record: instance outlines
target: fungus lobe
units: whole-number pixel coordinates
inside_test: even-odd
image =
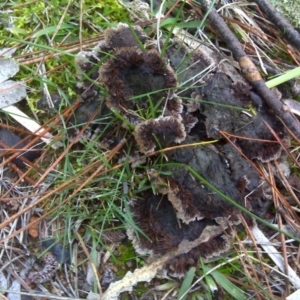
[[[192,241],[198,238],[207,226],[215,226],[218,224],[213,220],[205,219],[192,222],[188,225],[181,222],[177,219],[175,210],[172,205],[168,200],[166,196],[154,195],[145,191],[142,199],[132,202],[131,208],[135,222],[143,231],[147,237],[143,235],[136,236],[131,228],[126,232],[132,241],[136,251],[141,254],[149,253],[153,255],[163,255],[177,248],[180,243],[184,240]],[[169,273],[176,277],[182,277],[189,267],[196,265],[200,257],[207,259],[219,255],[228,250],[229,246],[228,240],[224,234],[217,234],[207,241],[192,249],[187,253],[178,256],[168,262],[166,267]]]
[[[161,101],[167,97],[172,98],[169,94],[173,94],[172,89],[177,86],[177,81],[173,70],[160,58],[159,54],[156,50],[152,49],[144,52],[133,47],[121,48],[114,52],[114,57],[107,60],[100,68],[100,74],[99,81],[106,87],[108,94],[106,101],[107,106],[127,115],[131,111],[137,112],[140,110],[144,111],[153,105],[158,111],[162,109],[165,102]]]
[[[140,123],[135,127],[134,135],[137,143],[140,147],[140,151],[144,153],[148,153],[154,151],[157,143],[163,148],[170,146],[174,143],[178,143],[182,142],[185,138],[186,134],[184,126],[179,119],[174,116],[169,116],[165,117],[160,117],[156,119],[150,119]]]

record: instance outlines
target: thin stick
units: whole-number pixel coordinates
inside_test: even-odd
[[[220,37],[224,40],[227,45],[228,49],[232,52],[233,56],[240,66],[242,72],[245,77],[251,84],[255,89],[256,91],[266,102],[285,123],[289,126],[296,136],[300,138],[300,123],[290,112],[284,111],[283,107],[284,105],[273,92],[266,85],[256,67],[249,57],[248,57],[239,41],[232,32],[217,11],[214,8],[210,10],[208,18],[210,22],[212,27],[216,30]],[[203,5],[206,10],[209,11],[211,1],[207,0],[200,0],[199,2]],[[196,6],[195,9],[200,10]]]
[[[262,11],[267,15],[267,19],[273,22],[281,31],[285,37],[292,44],[298,49],[300,49],[300,35],[298,31],[289,23],[287,19],[285,19],[283,15],[267,0],[254,0]]]

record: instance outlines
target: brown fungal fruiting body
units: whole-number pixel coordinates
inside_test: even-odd
[[[75,63],[78,67],[77,76],[79,80],[77,84],[77,91],[80,95],[83,100],[94,100],[99,94],[99,85],[95,84],[99,76],[99,66],[101,61],[105,59],[108,54],[110,50],[105,44],[104,42],[100,42],[92,51],[81,51],[76,55],[75,59]]]
[[[117,244],[121,242],[125,239],[126,235],[122,231],[118,230],[109,230],[111,231],[106,231],[101,234],[101,239],[103,243],[112,244]]]
[[[218,225],[215,221],[207,219],[192,222],[188,225],[183,223],[177,219],[175,210],[172,205],[168,200],[166,196],[155,195],[145,192],[142,199],[134,201],[131,205],[135,222],[143,231],[147,237],[139,234],[138,238],[130,228],[127,232],[129,237],[132,241],[137,252],[141,254],[163,255],[177,248],[180,243],[184,240],[192,241],[199,237],[203,231],[208,226],[214,226]],[[182,277],[188,268],[197,264],[200,257],[207,259],[219,255],[229,249],[229,243],[225,234],[217,234],[207,241],[201,244],[185,254],[180,255],[169,261],[166,267],[169,273],[176,277]]]
[[[256,203],[263,203],[263,193],[259,173],[240,156],[235,148],[229,144],[217,148],[213,146],[204,146],[184,147],[172,150],[165,153],[170,164],[161,170],[169,175],[161,176],[161,180],[155,179],[153,183],[159,195],[154,195],[150,192],[144,192],[141,199],[132,202],[131,209],[134,221],[141,228],[148,238],[141,235],[137,238],[130,229],[128,232],[129,238],[133,240],[134,247],[140,254],[162,255],[173,250],[184,240],[193,241],[208,227],[219,228],[220,232],[211,235],[210,239],[200,244],[183,255],[177,256],[168,263],[168,271],[175,276],[183,276],[188,268],[196,264],[200,256],[204,259],[219,255],[228,249],[229,242],[226,236],[232,234],[227,225],[233,226],[241,223],[240,210],[191,174],[187,166],[194,170],[215,188],[233,201],[257,214],[261,214],[263,208]],[[184,144],[193,143],[194,139],[187,135]],[[245,215],[248,225],[253,226],[253,221]]]
[[[239,152],[244,152],[249,159],[258,159],[264,162],[279,157],[281,148],[264,122],[265,120],[281,139],[284,135],[283,126],[272,117],[260,101],[253,101],[253,91],[239,74],[234,73],[233,68],[216,59],[216,52],[209,55],[200,49],[190,51],[181,41],[171,40],[163,58],[154,46],[149,50],[144,44],[149,40],[140,27],[130,27],[122,24],[115,28],[107,29],[104,34],[105,40],[98,49],[106,49],[107,56],[102,56],[101,51],[89,55],[90,63],[81,63],[83,69],[90,68],[90,77],[105,88],[106,92],[104,104],[109,108],[117,111],[135,125],[132,152],[150,153],[158,149],[163,149],[181,143],[185,146],[163,152],[165,161],[159,166],[156,179],[150,178],[152,190],[144,190],[135,194],[137,200],[131,200],[130,208],[134,221],[144,233],[137,237],[132,228],[128,229],[127,235],[132,241],[137,252],[153,256],[167,254],[175,249],[184,241],[195,241],[209,228],[208,238],[185,253],[177,256],[167,263],[168,272],[176,276],[182,276],[189,267],[196,265],[200,257],[206,259],[219,255],[228,249],[229,243],[227,236],[231,234],[230,227],[241,223],[241,212],[234,203],[250,210],[257,215],[263,215],[269,204],[264,195],[265,186],[256,170]],[[203,139],[207,141],[213,139],[222,140],[215,144],[207,146],[194,145]],[[219,65],[208,75],[201,76],[201,71],[212,64]],[[92,95],[98,87],[89,87],[85,83],[82,87]],[[253,221],[244,214],[248,226],[253,225]],[[144,156],[141,164],[151,161],[151,157]],[[99,67],[95,73],[91,68],[98,63]],[[143,172],[137,176],[146,176]],[[179,99],[178,95],[187,101]]]
[[[144,52],[134,47],[129,48],[120,48],[114,52],[114,57],[107,60],[100,68],[99,82],[106,87],[108,94],[106,101],[106,105],[110,108],[116,109],[118,111],[127,114],[133,111],[145,110],[151,106],[159,108],[163,107],[165,101],[161,101],[169,94],[168,98],[172,98],[173,90],[177,85],[176,77],[173,70],[161,59],[158,52],[153,49]],[[159,101],[161,105],[157,107]]]
[[[164,170],[171,173],[168,177],[168,184],[169,188],[166,192],[169,200],[173,205],[176,211],[178,219],[187,224],[195,220],[201,220],[205,218],[213,220],[219,217],[228,217],[231,222],[235,222],[236,218],[235,216],[239,214],[239,210],[217,193],[213,191],[203,183],[192,176],[186,165],[190,167],[215,188],[238,204],[244,206],[245,204],[245,195],[252,192],[260,186],[259,174],[250,165],[242,164],[237,151],[232,147],[218,150],[217,148],[212,146],[198,146],[191,148],[185,147],[171,151],[167,154],[170,162],[183,163],[183,165],[166,167]],[[238,185],[239,180],[243,179],[246,175],[248,181],[243,190],[240,189]],[[228,158],[229,154],[235,157],[235,161],[230,161],[230,170],[228,167]],[[248,199],[262,197],[258,190],[256,194],[252,194]],[[189,136],[185,143],[193,141]]]
[[[168,116],[166,117],[160,117],[156,119],[151,119],[140,123],[135,127],[134,134],[137,143],[140,147],[140,151],[144,153],[148,153],[154,151],[157,143],[158,142],[162,148],[168,147],[174,143],[178,143],[182,142],[185,138],[186,134],[184,126],[179,119],[174,116]]]
[[[206,126],[207,136],[213,138],[218,139],[224,137],[220,134],[220,130],[234,136],[237,144],[249,159],[258,159],[263,162],[267,162],[278,158],[281,152],[281,147],[270,130],[265,123],[267,123],[275,132],[279,138],[283,138],[285,134],[285,129],[281,122],[269,114],[266,110],[257,111],[253,114],[247,111],[247,105],[251,102],[249,89],[244,88],[244,94],[239,97],[236,91],[236,87],[225,73],[217,73],[207,81],[207,85],[198,89],[192,96],[199,104],[201,100],[205,100],[199,106],[200,111],[206,118]]]
[[[145,34],[140,26],[133,26],[129,27],[128,25],[123,23],[119,23],[116,29],[112,27],[105,30],[104,33],[105,42],[106,46],[110,48],[111,49],[115,49],[125,47],[139,47],[139,45],[144,44],[148,38],[146,34]]]

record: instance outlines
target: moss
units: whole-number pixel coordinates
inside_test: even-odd
[[[41,22],[40,16],[44,15],[45,9],[45,2],[39,1],[30,5],[26,5],[26,0],[21,0],[17,1],[11,1],[7,3],[4,7],[12,10],[12,13],[7,14],[3,13],[2,18],[10,25],[5,29],[13,35],[19,37],[27,35],[32,33]]]
[[[118,260],[116,263],[117,266],[122,266],[128,261],[136,257],[135,251],[131,243],[129,243],[125,245],[120,245],[118,248],[119,253]]]
[[[55,46],[61,42],[78,41],[80,33],[79,30],[79,23],[80,7],[79,2],[75,1],[67,8],[68,0],[50,0],[46,3],[41,1],[29,2],[25,0],[19,0],[17,1],[8,1],[4,4],[0,4],[1,11],[0,16],[0,35],[20,39],[20,43],[15,55],[31,52],[40,51],[42,45],[53,46],[53,53],[56,52]],[[36,103],[42,96],[43,88],[45,83],[51,93],[58,93],[59,90],[63,91],[70,100],[75,95],[74,91],[76,82],[75,74],[76,70],[73,63],[74,57],[67,55],[60,55],[60,57],[50,58],[46,59],[44,63],[47,76],[41,76],[38,70],[41,67],[39,63],[35,64],[30,64],[21,68],[17,76],[18,80],[25,80],[31,91],[28,96],[28,102],[31,108],[35,110]],[[106,28],[117,22],[130,22],[127,10],[119,4],[117,0],[98,1],[92,0],[84,1],[82,12],[82,21],[83,25],[81,34],[83,38],[97,35]],[[0,47],[11,47],[17,43],[9,41],[5,39],[0,39]],[[21,43],[25,38],[30,42],[35,43],[33,47]],[[61,26],[58,32],[55,31],[62,20]],[[30,34],[36,35],[28,40]]]
[[[70,28],[77,29],[72,33],[78,36],[79,28],[78,24],[79,22],[80,8],[79,3],[75,1],[73,4],[68,7],[67,6],[68,1],[63,1],[51,0],[47,2],[47,6],[44,2],[40,1],[29,3],[25,0],[19,0],[17,1],[10,1],[4,4],[0,7],[12,12],[6,13],[2,11],[1,18],[2,20],[7,26],[6,30],[19,37],[28,34],[53,26],[57,26],[61,20],[62,16],[64,18],[62,24],[67,24],[75,26]],[[83,36],[89,36],[93,30],[95,33],[95,29],[102,30],[107,27],[111,27],[111,23],[118,22],[129,22],[129,16],[127,10],[123,7],[115,0],[99,1],[91,0],[89,1],[85,1],[82,8],[82,14],[83,30]]]
[[[131,243],[129,242],[128,242],[125,244],[120,245],[117,249],[119,253],[117,257],[113,261],[113,262],[118,268],[117,275],[119,278],[123,278],[127,272],[129,267],[125,264],[132,260],[134,269],[138,267],[141,267],[144,263],[144,261],[137,257],[134,249]]]
[[[85,0],[83,10],[87,12],[87,20],[89,20],[95,24],[103,25],[103,27],[107,27],[107,23],[105,19],[110,20],[108,21],[113,23],[122,22],[130,22],[128,12],[119,4],[117,0],[107,0],[105,1]]]
[[[271,1],[276,8],[285,16],[293,26],[299,29],[300,29],[300,1],[298,0],[271,0]]]

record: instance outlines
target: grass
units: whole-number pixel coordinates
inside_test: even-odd
[[[73,60],[80,50],[90,49],[103,39],[103,30],[120,22],[133,24],[132,8],[125,8],[115,0],[103,1],[59,1],[51,0],[46,4],[39,1],[9,1],[1,5],[0,47],[16,47],[15,59],[19,62],[21,69],[16,78],[26,82],[29,89],[28,99],[18,106],[43,124],[49,121],[50,130],[58,135],[63,143],[63,147],[55,151],[48,145],[42,159],[35,164],[40,169],[30,168],[21,175],[26,181],[14,181],[12,192],[10,180],[1,179],[1,195],[15,205],[15,210],[1,202],[2,214],[0,260],[0,274],[4,274],[4,260],[15,260],[17,267],[22,268],[26,256],[19,258],[13,248],[20,250],[19,243],[32,254],[40,255],[39,240],[48,235],[54,237],[58,243],[70,245],[72,257],[72,266],[66,274],[59,270],[71,284],[73,291],[65,294],[70,298],[86,298],[87,292],[82,291],[78,278],[87,276],[89,267],[94,273],[91,291],[99,295],[102,291],[98,283],[103,272],[99,259],[102,253],[109,261],[108,266],[113,268],[120,280],[129,270],[133,271],[146,265],[146,258],[135,253],[131,244],[127,242],[120,245],[107,246],[102,240],[102,235],[111,230],[123,231],[130,225],[139,235],[144,234],[133,221],[129,208],[130,199],[138,198],[142,191],[150,189],[156,192],[156,188],[150,179],[152,175],[148,167],[141,166],[134,169],[130,168],[133,147],[132,132],[135,128],[115,110],[97,120],[104,125],[100,134],[93,138],[84,135],[84,130],[78,125],[76,139],[69,137],[68,130],[75,129],[66,125],[61,115],[71,110],[75,99],[78,68]],[[161,299],[170,295],[171,299],[213,299],[212,285],[224,293],[223,299],[247,299],[252,296],[262,299],[276,298],[263,284],[258,284],[251,277],[251,272],[262,275],[263,280],[276,280],[274,276],[266,275],[264,267],[270,270],[274,267],[266,254],[258,254],[256,259],[252,247],[243,247],[240,239],[231,239],[237,245],[224,261],[201,262],[189,271],[183,281],[155,279],[160,285],[139,283],[134,289],[134,293],[139,297],[151,290]],[[158,23],[154,16],[158,10],[151,1],[151,21],[145,29],[154,40],[165,40],[161,50],[161,57],[167,51],[170,38],[179,30],[185,29],[192,40],[199,37],[198,32],[209,34],[212,41],[217,41],[204,16],[201,21],[190,17],[191,6],[182,1],[175,2],[166,0],[163,10],[165,16]],[[282,42],[272,38],[256,44],[251,32],[247,31],[247,24],[240,22],[242,17],[229,7],[225,12],[235,19],[234,27],[239,33],[242,43],[246,36],[250,53],[275,63],[285,71],[281,64],[287,63],[294,68],[293,61]],[[63,99],[53,118],[38,111],[37,102],[45,92],[58,95]],[[111,149],[99,147],[99,142],[114,125],[113,134],[120,138]],[[159,149],[152,161],[151,169],[164,173],[165,149]],[[39,237],[34,238],[27,235],[25,229],[33,227],[28,221],[31,215],[37,216],[40,228]],[[145,119],[162,115],[157,106],[151,104],[148,110],[142,110],[138,113]],[[193,51],[180,62],[176,71],[179,77],[185,74],[184,64],[192,58]],[[288,237],[294,237],[281,229],[270,226],[268,222],[260,219],[261,223]],[[1,113],[1,123],[11,124],[16,128],[9,116]],[[191,169],[191,173],[214,190],[212,186]],[[32,194],[36,202],[32,204],[23,200]],[[245,6],[248,16],[253,17],[251,7]],[[26,180],[25,175],[36,184],[36,188]],[[209,43],[205,36],[198,44]],[[187,80],[180,89],[192,84]],[[123,299],[129,299],[129,294],[123,293]],[[126,122],[128,131],[121,127]],[[150,92],[144,96],[151,100]],[[74,143],[77,138],[81,140],[80,144]],[[293,71],[297,77],[299,68]],[[146,154],[145,159],[150,161],[150,156]],[[9,290],[10,284],[2,289]],[[221,42],[220,48],[226,52]],[[248,41],[253,39],[254,46]],[[19,221],[23,226],[16,226]],[[278,51],[282,56],[277,57]],[[215,191],[221,195],[222,191]]]
[[[283,83],[296,78],[300,76],[300,67],[296,68],[294,68],[294,69],[287,72],[277,77],[266,82],[266,84],[268,88],[272,88],[277,86]]]

